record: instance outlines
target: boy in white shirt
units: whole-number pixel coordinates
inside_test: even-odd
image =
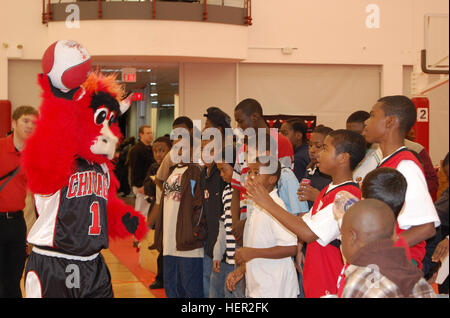
[[[237,250],[235,256],[235,262],[241,266],[228,275],[226,282],[228,290],[232,291],[237,283],[245,276],[246,280],[246,297],[255,298],[296,298],[299,293],[297,274],[292,258],[297,252],[297,237],[280,224],[277,220],[261,207],[255,205],[245,224],[243,247]],[[255,163],[249,163],[248,177],[259,183],[267,189],[275,202],[285,209],[285,205],[278,195],[275,186],[279,179],[281,168],[277,158],[265,156],[257,159]],[[276,162],[276,171],[271,173],[268,167],[270,162]]]
[[[417,159],[404,145],[406,135],[416,122],[417,112],[414,104],[408,97],[400,95],[383,97],[373,106],[365,127],[364,134],[366,141],[370,143],[379,143],[383,158],[378,167],[387,167],[395,169],[402,173],[407,182],[407,187],[404,205],[397,218],[398,223],[396,229],[397,235],[401,235],[408,243],[410,247],[412,260],[422,269],[422,261],[425,255],[426,240],[434,236],[436,232],[435,228],[441,224],[428,189],[423,168]]]

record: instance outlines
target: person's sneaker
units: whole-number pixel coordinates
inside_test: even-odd
[[[158,280],[156,280],[148,287],[151,289],[160,289],[164,287],[163,284],[164,283]]]

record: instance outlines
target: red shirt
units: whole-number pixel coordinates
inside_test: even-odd
[[[26,187],[27,182],[25,174],[23,170],[19,169],[18,173],[12,178],[0,192],[0,213],[5,212],[12,212],[25,209],[25,200],[27,192]],[[13,135],[11,134],[10,136],[0,139],[0,178],[19,166],[21,153],[15,149],[13,141]],[[4,184],[9,177],[0,181],[0,185]]]
[[[303,285],[306,298],[318,298],[327,294],[332,294],[336,295],[338,293],[337,286],[338,279],[344,265],[341,253],[340,248],[333,244],[333,242],[325,246],[320,245],[317,241],[307,244],[303,274]],[[319,210],[320,201],[322,203],[320,210],[334,202],[335,196],[339,191],[347,191],[361,200],[361,191],[354,183],[349,182],[334,188],[327,193],[329,185],[322,190],[316,199],[312,208],[312,215],[316,214]]]
[[[392,154],[388,159],[381,163],[379,167],[389,167],[394,169],[398,169],[397,168],[401,161],[406,160],[411,160],[421,169],[422,173],[425,173],[420,163],[416,157],[409,151],[405,148],[401,148],[401,149]],[[423,241],[409,248],[411,249],[409,250],[411,258],[417,262],[419,268],[422,269],[422,260],[424,259],[426,252],[426,243],[427,242]],[[397,222],[396,229],[396,233],[400,238],[401,233],[405,231],[399,228],[398,224]]]

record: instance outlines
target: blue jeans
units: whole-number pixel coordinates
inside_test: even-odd
[[[303,283],[302,274],[298,273],[299,287],[299,293],[298,298],[305,298],[305,296],[303,288]]]
[[[229,264],[222,262],[220,264],[220,273],[214,272],[216,271],[211,271],[210,282],[210,291],[209,298],[225,298],[226,294],[228,297],[226,298],[232,298],[232,293],[227,290],[225,282],[227,275],[234,270],[234,265]]]
[[[163,259],[163,264],[164,268],[163,272],[164,280],[164,287],[167,298],[203,298],[203,286],[202,282],[203,270],[203,258],[196,258],[178,257],[166,255]]]
[[[246,285],[245,282],[245,276],[235,285],[235,289],[233,292],[229,292],[225,285],[225,298],[245,298]],[[237,268],[239,266],[235,265],[233,270]]]
[[[205,253],[204,255],[203,262],[203,286],[204,298],[208,298],[210,294],[210,278],[212,270],[212,258],[210,257]]]

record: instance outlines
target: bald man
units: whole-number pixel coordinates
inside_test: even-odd
[[[341,248],[343,256],[350,264],[345,271],[345,284],[342,294],[342,298],[395,298],[399,297],[430,298],[435,297],[433,290],[423,277],[423,273],[408,260],[404,249],[400,247],[395,247],[393,239],[396,221],[394,214],[388,205],[376,199],[366,199],[356,203],[348,210],[344,216],[341,229]]]

